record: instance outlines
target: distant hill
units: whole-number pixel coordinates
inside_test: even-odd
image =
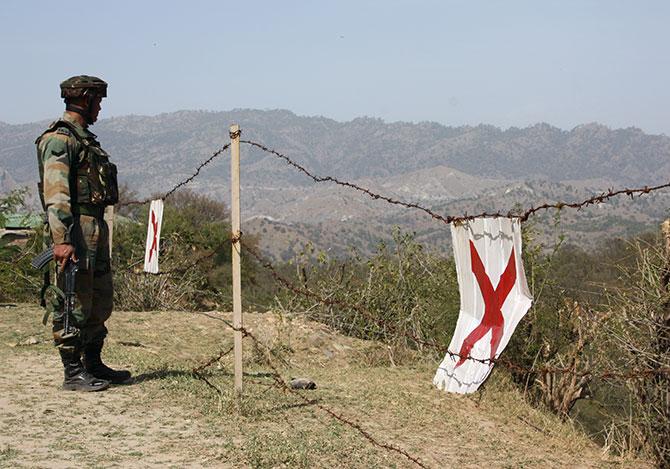
[[[649,135],[636,128],[611,129],[595,123],[564,130],[545,124],[503,130],[488,125],[448,127],[435,123],[386,122],[367,117],[341,122],[323,117],[298,116],[287,110],[264,111],[240,109],[226,112],[183,111],[155,116],[126,116],[102,120],[92,128],[119,166],[121,181],[144,195],[164,192],[177,182],[191,175],[196,166],[229,140],[228,129],[231,123],[240,123],[244,138],[260,142],[285,154],[318,175],[330,175],[362,185],[403,200],[417,202],[449,211],[493,204],[508,206],[512,199],[508,190],[523,181],[550,188],[553,197],[570,197],[578,186],[584,195],[615,186],[635,186],[670,181],[670,138],[662,135]],[[242,191],[243,217],[270,220],[277,223],[315,226],[320,222],[328,232],[328,225],[354,226],[358,218],[365,225],[401,222],[412,228],[416,226],[411,214],[345,189],[335,190],[332,185],[318,185],[277,158],[243,145]],[[49,122],[0,126],[0,175],[13,184],[34,186],[36,171],[34,140]],[[206,168],[189,187],[225,201],[229,196],[229,159],[225,156]],[[500,187],[497,197],[487,199],[486,192]],[[536,199],[528,196],[522,201],[529,204]]]
[[[543,123],[523,129],[513,128],[502,130],[490,125],[447,127],[434,123],[387,123],[379,119],[358,118],[348,122],[338,122],[328,118],[298,116],[288,111],[235,110],[227,112],[184,111],[154,116],[127,116],[102,120],[92,128],[99,136],[104,145],[120,164],[121,175],[128,181],[164,182],[166,175],[175,178],[188,172],[192,166],[228,140],[228,127],[232,122],[240,123],[245,138],[259,141],[288,154],[317,172],[335,174],[341,177],[388,177],[437,166],[446,166],[478,177],[495,178],[546,178],[553,181],[605,178],[624,184],[653,183],[670,178],[670,138],[662,135],[649,135],[636,128],[612,130],[598,124],[586,124],[567,131]],[[19,182],[33,178],[34,160],[33,142],[48,122],[3,126],[0,130],[0,166],[7,168]],[[256,151],[249,151],[245,162],[255,178],[266,180],[292,179],[290,172],[275,173],[279,166],[269,164],[269,158]],[[227,175],[227,164],[210,169],[211,176]],[[145,172],[151,164],[160,164],[152,175]]]

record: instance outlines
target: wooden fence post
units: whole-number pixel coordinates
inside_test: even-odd
[[[242,379],[243,375],[242,360],[242,333],[241,328],[243,327],[241,297],[241,260],[240,256],[241,244],[239,238],[240,232],[240,136],[239,125],[235,124],[230,126],[231,150],[231,211],[232,253],[233,293],[234,361],[234,387],[238,400],[242,393]]]

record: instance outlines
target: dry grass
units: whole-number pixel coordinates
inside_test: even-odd
[[[232,395],[231,356],[208,369],[206,377],[223,391],[220,396],[189,371],[231,344],[232,334],[222,321],[228,314],[168,312],[154,313],[117,312],[109,323],[111,333],[105,353],[109,363],[130,367],[138,379],[133,385],[115,387],[107,392],[85,395],[58,391],[62,372],[47,333],[39,323],[41,312],[33,307],[0,308],[0,428],[0,467],[133,467],[413,467],[407,459],[371,445],[357,431],[330,418],[323,411],[274,386],[264,356],[245,339],[245,395],[238,412]],[[245,315],[245,324],[273,353],[273,361],[285,378],[304,375],[317,381],[318,389],[306,395],[361,425],[381,442],[395,444],[431,467],[646,467],[644,460],[625,461],[606,456],[585,435],[569,423],[529,407],[509,383],[504,371],[496,371],[480,393],[468,397],[439,392],[430,384],[436,363],[392,366],[393,356],[385,346],[335,334],[324,326],[301,319],[269,313]]]

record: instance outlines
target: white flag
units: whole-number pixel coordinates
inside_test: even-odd
[[[148,227],[145,254],[144,267],[144,271],[155,274],[159,272],[158,262],[158,258],[160,246],[160,235],[162,222],[163,210],[164,205],[162,200],[158,199],[151,202],[149,213]]]
[[[480,218],[460,224],[452,224],[451,229],[460,296],[460,312],[455,331],[447,353],[432,382],[440,389],[460,393],[472,393],[485,381],[494,366],[486,360],[497,358],[508,343],[515,328],[531,306],[532,300],[524,273],[521,255],[521,227],[519,219],[499,218]]]

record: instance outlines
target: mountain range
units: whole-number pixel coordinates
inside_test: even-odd
[[[225,112],[183,111],[153,116],[128,116],[103,119],[92,128],[119,168],[119,180],[143,196],[164,193],[180,181],[192,175],[197,166],[230,140],[227,132],[231,123],[240,124],[243,139],[256,141],[285,155],[317,176],[331,176],[405,202],[416,203],[443,214],[457,214],[525,207],[547,202],[580,200],[613,187],[629,187],[660,184],[670,181],[670,138],[664,135],[650,135],[637,128],[611,129],[592,122],[567,131],[542,123],[530,127],[502,129],[487,125],[451,127],[432,122],[387,122],[367,116],[343,123],[323,117],[298,116],[288,110],[236,110]],[[272,154],[242,144],[242,187],[243,231],[261,234],[261,247],[275,258],[290,258],[307,242],[338,255],[353,246],[368,254],[379,239],[389,239],[392,224],[417,233],[417,239],[442,252],[450,247],[447,227],[419,211],[398,207],[331,183],[316,183]],[[579,212],[564,212],[557,229],[549,213],[534,218],[541,240],[551,242],[558,230],[565,231],[570,242],[590,244],[603,236],[620,236],[650,229],[667,216],[667,192],[661,192],[631,201],[624,199]],[[0,124],[0,193],[21,185],[33,188],[37,174],[34,141],[47,125],[47,121],[18,125]],[[229,201],[229,164],[227,151],[204,168],[188,187],[198,192]]]

